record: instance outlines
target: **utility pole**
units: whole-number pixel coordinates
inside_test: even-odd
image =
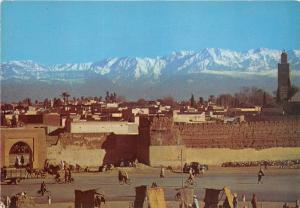
[[[182,181],[181,179],[182,185],[182,189],[183,187],[183,159],[182,146],[181,149],[181,177]]]

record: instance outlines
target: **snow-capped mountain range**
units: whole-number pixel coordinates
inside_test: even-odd
[[[133,80],[145,79],[158,80],[165,76],[188,74],[202,73],[219,74],[231,76],[244,75],[257,75],[276,76],[277,65],[280,61],[281,50],[277,50],[261,48],[244,52],[239,52],[225,49],[213,48],[207,48],[198,52],[186,51],[174,52],[168,56],[153,58],[122,57],[120,58],[108,58],[97,62],[85,63],[46,65],[41,64],[31,61],[15,61],[5,62],[1,64],[1,69],[0,76],[1,80],[15,79],[26,80],[32,79],[43,80],[61,80],[84,79],[93,76],[104,76],[114,81],[135,79]],[[287,51],[291,68],[296,76],[300,74],[300,50],[291,50]]]
[[[281,50],[276,50],[263,48],[241,52],[223,49],[209,48],[197,52],[189,51],[174,52],[167,56],[152,58],[123,57],[119,58],[109,58],[96,62],[67,64],[45,65],[31,61],[12,61],[1,64],[0,76],[1,84],[1,97],[2,101],[17,101],[29,97],[33,99],[43,99],[47,97],[58,97],[62,91],[68,91],[71,95],[76,97],[85,96],[97,96],[104,95],[106,91],[115,91],[118,95],[122,95],[129,99],[150,98],[160,98],[166,96],[172,96],[178,99],[189,98],[192,92],[196,96],[209,96],[210,94],[233,93],[237,92],[243,87],[258,87],[273,93],[277,88],[277,65],[280,61]],[[300,86],[300,50],[287,50],[291,73],[291,80],[293,85]]]

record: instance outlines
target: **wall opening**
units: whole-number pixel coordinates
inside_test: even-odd
[[[32,151],[29,145],[24,142],[16,142],[11,148],[9,152],[9,166],[14,167],[18,167],[16,168],[23,167],[28,166],[28,165],[32,167],[33,159],[32,155],[33,157]]]

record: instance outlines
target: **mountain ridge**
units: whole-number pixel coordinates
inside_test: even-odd
[[[20,79],[57,80],[61,80],[60,76],[55,76],[55,74],[69,72],[73,73],[80,72],[77,78],[85,78],[87,72],[96,75],[109,77],[114,80],[123,79],[139,79],[144,78],[156,80],[163,76],[175,74],[208,73],[218,72],[219,74],[228,75],[230,71],[235,72],[243,72],[261,74],[265,75],[269,73],[261,73],[267,71],[276,70],[280,59],[281,50],[263,48],[255,49],[251,49],[245,52],[238,52],[227,49],[213,48],[206,48],[198,52],[190,51],[181,51],[173,52],[169,55],[155,58],[145,57],[113,57],[94,62],[81,63],[44,65],[30,60],[24,61],[13,61],[1,63],[1,80],[12,79],[10,78]],[[287,50],[292,70],[300,71],[300,50]],[[65,80],[69,79],[66,75]]]
[[[0,75],[1,85],[1,97],[2,101],[17,101],[28,97],[41,100],[47,97],[57,97],[63,91],[67,91],[73,96],[97,96],[105,94],[106,91],[114,91],[118,94],[126,97],[130,99],[148,98],[152,99],[159,98],[166,96],[172,96],[177,99],[187,99],[192,92],[197,96],[208,96],[211,94],[232,93],[237,92],[243,87],[250,87],[254,86],[265,90],[272,93],[277,89],[277,65],[280,61],[280,56],[283,51],[263,48],[253,49],[243,52],[232,51],[227,49],[211,48],[207,48],[197,52],[193,51],[181,51],[173,52],[166,56],[157,57],[153,58],[149,57],[112,57],[93,62],[66,64],[60,64],[46,65],[31,61],[19,61],[3,62],[1,65]],[[300,50],[288,50],[288,54],[291,72],[291,80],[293,85],[300,86]]]

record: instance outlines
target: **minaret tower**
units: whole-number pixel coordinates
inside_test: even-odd
[[[290,72],[288,60],[288,56],[286,52],[284,50],[281,55],[281,63],[278,63],[278,90],[277,94],[279,102],[280,101],[286,101],[288,98],[288,92],[290,88]]]

